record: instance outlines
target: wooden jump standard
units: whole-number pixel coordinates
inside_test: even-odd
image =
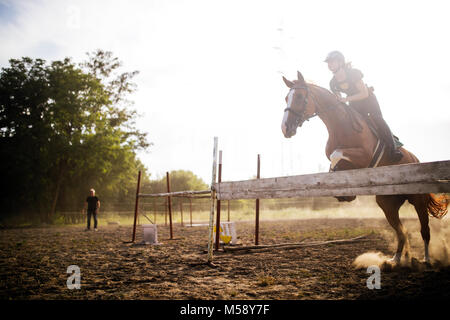
[[[139,200],[142,197],[149,197],[153,198],[162,197],[167,197],[167,205],[169,213],[169,224],[170,240],[174,239],[173,238],[172,213],[172,208],[171,197],[182,197],[191,199],[194,198],[211,198],[211,190],[191,191],[184,191],[170,192],[170,176],[169,172],[166,172],[167,189],[167,193],[160,193],[150,194],[140,193],[141,171],[138,171],[138,178],[136,195],[134,217],[133,231],[132,238],[130,242],[135,242],[136,236],[136,230],[138,214]],[[181,218],[181,223],[183,226],[183,221],[182,206],[180,202]],[[191,209],[191,225],[192,223],[192,207]],[[208,195],[210,196],[203,196]]]

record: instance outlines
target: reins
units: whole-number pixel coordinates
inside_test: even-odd
[[[301,103],[304,107],[301,112],[295,110],[290,107],[285,108],[284,111],[288,111],[296,116],[295,120],[295,125],[298,126],[305,121],[309,121],[312,118],[319,115],[322,112],[319,110],[327,110],[331,108],[337,107],[339,104],[343,105],[344,111],[348,114],[353,130],[359,133],[363,129],[360,123],[355,119],[354,110],[349,106],[344,103],[337,101],[337,103],[328,108],[323,107],[318,101],[316,96],[310,89],[307,84],[306,86],[292,87],[291,90],[300,89],[306,89],[306,95]],[[310,95],[316,106],[316,112],[304,120],[303,118],[306,111],[306,107],[308,103],[308,98]],[[313,86],[320,89],[325,90],[318,86],[311,84]],[[359,127],[354,127],[356,123]]]
[[[360,123],[355,118],[354,112],[355,112],[351,107],[342,102],[339,101],[338,100],[336,104],[331,106],[331,108],[337,107],[340,103],[343,107],[344,111],[348,114],[352,127],[357,133],[361,132],[363,128],[362,127]],[[319,104],[315,95],[311,92],[311,95],[316,105],[316,113],[312,115],[309,119],[317,115],[319,115],[319,108],[323,109],[321,104]],[[313,86],[317,88],[322,89],[321,87],[313,85]],[[355,124],[357,124],[358,128],[355,127]]]
[[[303,109],[302,113],[296,111],[290,107],[285,108],[284,111],[285,112],[287,111],[293,113],[296,117],[295,122],[297,126],[300,124],[300,121],[305,122],[303,121],[308,121],[313,117],[317,115],[317,112],[315,113],[311,116],[305,119],[303,119],[303,117],[306,111],[306,106],[308,103],[308,97],[310,93],[310,90],[308,86],[302,86],[298,87],[292,87],[291,90],[300,89],[306,89],[306,94],[301,104],[305,106]],[[317,104],[315,97],[311,94],[313,98],[316,102],[315,103]]]

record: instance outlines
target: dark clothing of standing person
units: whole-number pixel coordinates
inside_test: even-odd
[[[100,199],[96,196],[88,196],[86,200],[87,204],[88,202],[87,217],[87,229],[90,229],[91,216],[93,216],[94,224],[94,229],[97,229],[98,222],[97,217],[98,207],[97,209],[97,204],[99,200]]]
[[[91,216],[93,216],[94,220],[94,231],[97,231],[97,227],[98,223],[97,217],[98,211],[100,207],[100,203],[99,199],[95,194],[95,190],[91,188],[90,192],[90,196],[86,197],[86,201],[84,206],[86,210],[86,204],[87,206],[87,229],[85,230],[90,230],[90,224]]]

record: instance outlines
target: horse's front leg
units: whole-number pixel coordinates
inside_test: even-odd
[[[367,154],[366,150],[362,148],[337,148],[330,154],[329,158],[331,163],[330,166],[330,172],[348,170],[353,169],[364,168],[368,166],[370,162],[370,158]],[[357,196],[336,196],[339,202],[344,201],[349,202],[355,200]]]

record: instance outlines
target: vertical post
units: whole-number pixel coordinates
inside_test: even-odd
[[[227,200],[227,204],[228,218],[228,222],[230,222],[230,200]]]
[[[259,204],[259,199],[256,199],[256,211],[255,230],[255,245],[258,245],[259,243],[259,215],[260,211]],[[260,179],[260,156],[258,153],[257,160],[257,179]]]
[[[154,196],[153,200],[153,204],[154,216],[154,223],[155,225],[157,223],[156,219],[157,221],[157,212],[156,203],[156,199]]]
[[[192,228],[192,199],[193,198],[189,197],[190,207],[190,224]]]
[[[134,242],[135,241],[136,233],[136,226],[138,213],[139,197],[140,188],[141,176],[141,172],[139,169],[138,176],[137,187],[136,194],[135,207],[134,220],[133,229],[132,240],[130,241]]]
[[[180,210],[181,218],[181,224],[182,228],[184,226],[183,221],[183,210],[182,203],[182,199],[180,196],[179,201]]]
[[[165,218],[165,226],[167,226],[167,205],[168,207],[167,202],[167,197],[164,202]]]
[[[221,204],[220,200],[217,200],[217,207],[216,226],[216,232],[215,245],[215,249],[216,251],[219,250],[220,234],[220,218],[221,208]],[[222,164],[222,151],[219,151],[219,155],[218,172],[218,180],[219,184],[221,182]]]
[[[210,213],[209,226],[208,249],[208,263],[212,264],[213,254],[213,228],[214,222],[215,200],[216,195],[215,184],[216,179],[217,161],[217,154],[218,138],[214,137],[213,160],[212,174],[211,185],[211,194]]]
[[[170,236],[171,241],[173,238],[172,218],[172,216],[171,199],[170,195],[168,196],[167,197],[168,206],[169,216]],[[170,179],[169,172],[166,172],[167,190],[168,193],[170,193]]]

